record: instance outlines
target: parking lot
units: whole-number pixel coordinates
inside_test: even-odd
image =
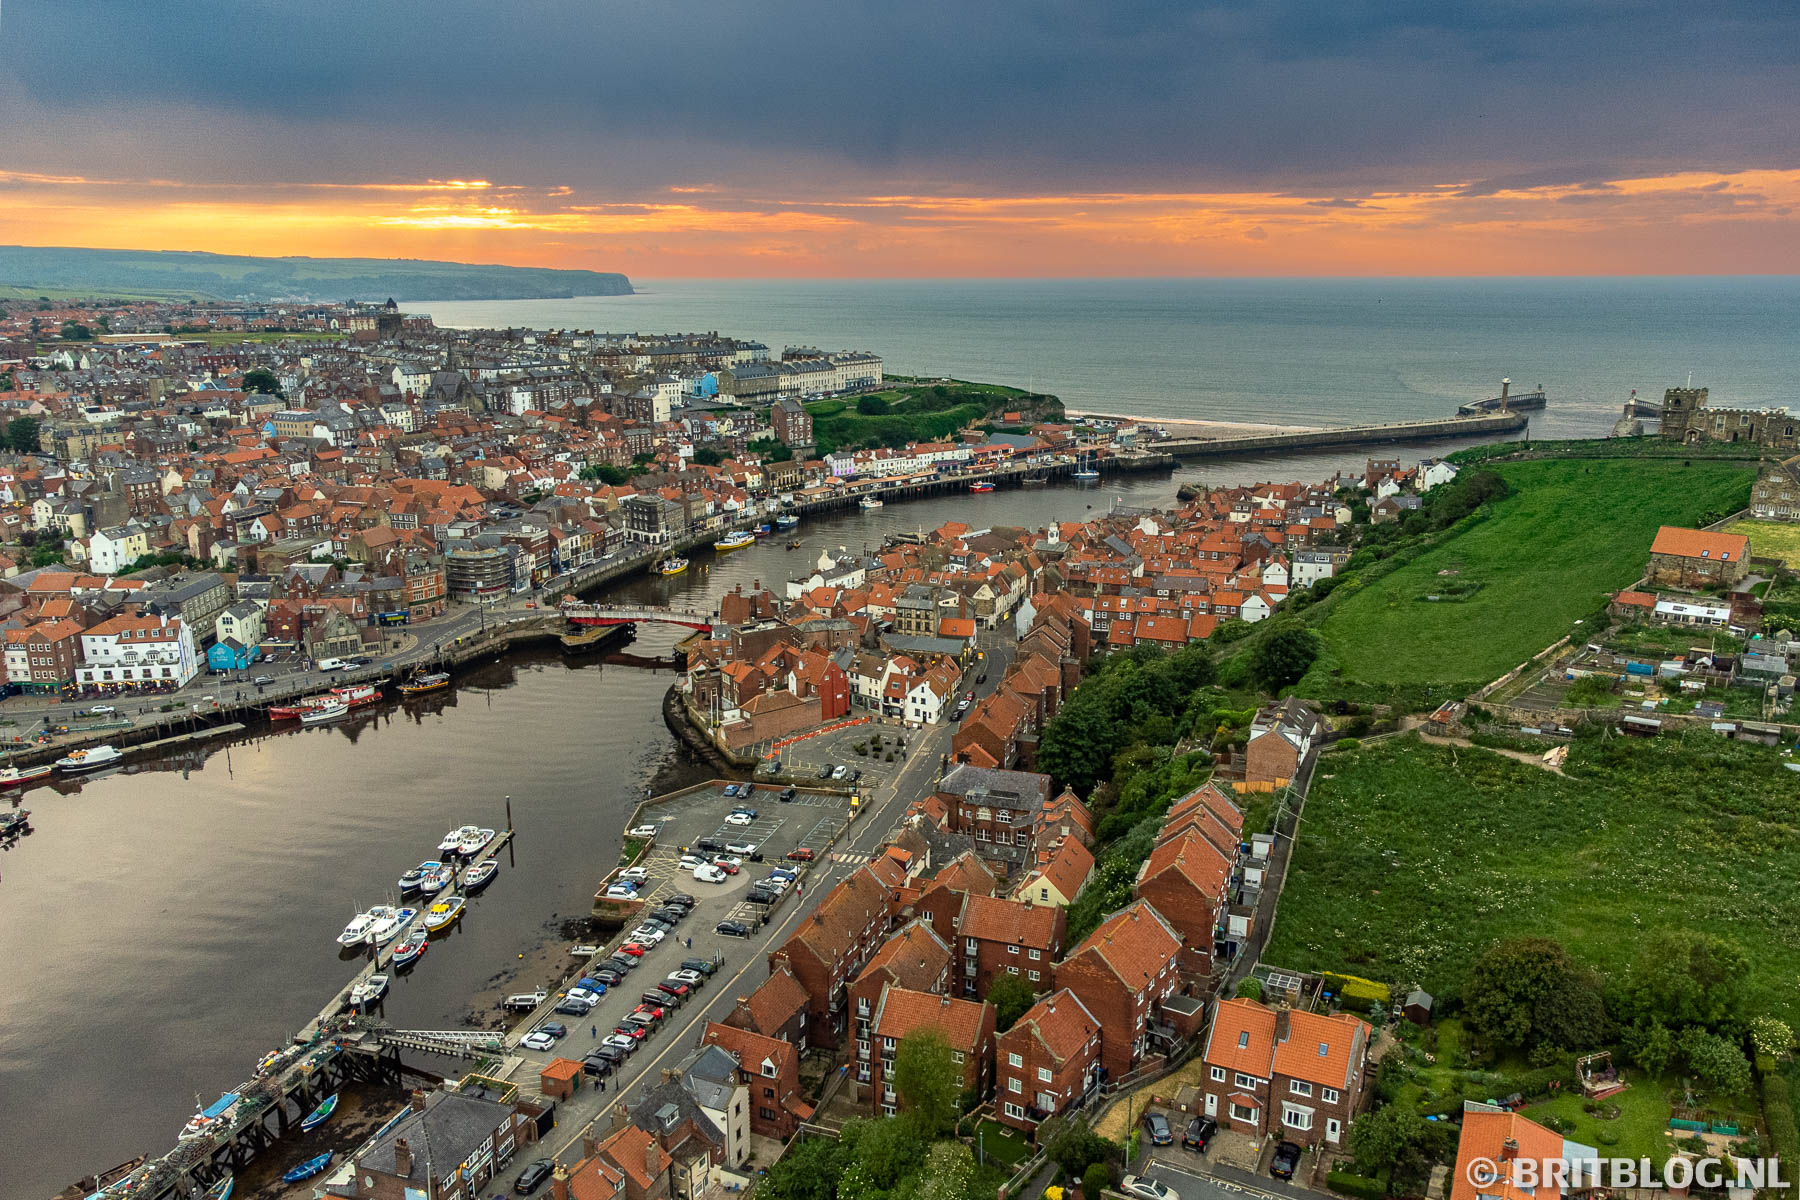
[[[809,737],[784,748],[771,767],[790,776],[814,779],[823,787],[827,781],[818,778],[824,768],[842,766],[849,772],[862,771],[862,778],[853,782],[848,779],[830,781],[836,786],[868,791],[893,778],[906,764],[906,758],[898,749],[903,742],[909,749],[920,742],[920,731],[907,729],[894,721],[876,721]],[[879,752],[873,749],[873,740],[878,736],[881,742]],[[859,755],[854,748],[861,743],[867,752]],[[895,753],[893,762],[885,761],[890,750]]]
[[[715,782],[679,792],[658,803],[644,806],[639,821],[657,826],[651,869],[654,876],[665,861],[664,873],[676,879],[676,864],[682,854],[730,855],[746,859],[746,871],[759,854],[764,864],[779,861],[798,848],[809,848],[817,854],[849,821],[853,797],[842,792],[809,788]],[[734,808],[755,809],[755,815],[745,820],[732,820]],[[749,795],[726,797],[725,787],[749,788]],[[781,799],[791,791],[793,799]]]

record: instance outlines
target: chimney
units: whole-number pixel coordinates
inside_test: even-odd
[[[666,1067],[660,1071],[661,1082],[666,1083],[672,1082],[677,1079],[679,1073],[675,1069]]]
[[[1288,1004],[1284,1002],[1278,1006],[1276,1013],[1275,1032],[1275,1039],[1278,1044],[1284,1043],[1289,1039],[1291,1020],[1291,1010]]]
[[[422,1113],[426,1110],[426,1095],[423,1090],[415,1089],[411,1092],[410,1105],[413,1112]]]
[[[739,1006],[744,1006],[747,1002],[747,996],[743,995],[736,996],[735,1004]]]
[[[625,1128],[629,1123],[629,1116],[626,1104],[622,1100],[614,1105],[612,1112],[612,1131],[616,1132]]]
[[[410,1177],[412,1169],[412,1154],[408,1140],[403,1137],[397,1140],[394,1147],[395,1169],[395,1174],[403,1178]]]
[[[645,1172],[651,1179],[655,1179],[658,1174],[658,1156],[661,1149],[657,1142],[653,1139],[648,1139],[645,1145]]]
[[[584,1159],[591,1158],[598,1154],[600,1142],[598,1138],[594,1136],[591,1125],[584,1133],[581,1140],[582,1146],[582,1154]]]
[[[1046,998],[1046,1008],[1048,1013],[1055,1013],[1056,997],[1054,991]]]
[[[947,1008],[950,1002],[951,998],[947,993],[941,996],[941,1007]]]
[[[1519,1153],[1520,1145],[1517,1139],[1513,1137],[1508,1137],[1503,1141],[1501,1155],[1502,1161],[1510,1161],[1516,1159]]]
[[[552,1187],[551,1192],[552,1200],[569,1200],[570,1194],[570,1176],[566,1167],[559,1160],[555,1165],[552,1177]]]
[[[823,926],[823,917],[819,912],[815,911],[812,916],[813,923],[816,925]]]

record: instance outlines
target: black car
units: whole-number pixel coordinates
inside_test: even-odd
[[[712,838],[701,838],[695,844],[696,849],[704,853],[724,853],[726,849],[726,844]]]
[[[1217,1122],[1213,1117],[1200,1115],[1190,1118],[1183,1136],[1183,1146],[1204,1153],[1217,1129]]]
[[[656,910],[649,915],[649,920],[659,923],[666,928],[671,928],[687,915],[687,910],[679,907],[664,907]]]
[[[514,1192],[523,1195],[536,1190],[554,1171],[554,1162],[549,1159],[539,1159],[528,1163],[521,1171],[514,1184]]]
[[[746,892],[745,898],[748,902],[767,906],[777,903],[780,897],[778,892],[758,886],[754,886]]]
[[[849,781],[853,783],[859,782],[863,775],[863,771],[859,768],[854,768],[849,775]]]
[[[672,993],[667,993],[661,990],[659,985],[657,989],[645,992],[640,996],[640,1000],[643,1004],[666,1008],[671,1007],[679,1003],[679,998]]]
[[[608,968],[601,968],[593,971],[593,977],[613,988],[624,981],[624,973]]]
[[[566,1036],[568,1031],[566,1026],[559,1022],[546,1022],[538,1026],[538,1031],[545,1033],[555,1038],[562,1038]]]
[[[1302,1148],[1297,1144],[1284,1140],[1276,1148],[1269,1169],[1272,1177],[1291,1180],[1297,1168],[1302,1154]]]
[[[601,1055],[597,1051],[589,1053],[582,1058],[582,1067],[584,1074],[601,1078],[609,1076],[614,1067],[614,1063],[608,1058]]]
[[[797,790],[792,787],[788,787],[780,793],[778,799],[782,802],[793,802],[797,797]]]
[[[690,910],[696,905],[697,901],[693,896],[685,893],[676,893],[662,899],[662,904],[666,906],[679,907]]]
[[[820,768],[817,778],[822,780],[831,778],[833,771],[832,765],[828,763]]]
[[[591,1052],[590,1056],[601,1058],[616,1067],[623,1063],[627,1057],[627,1052],[620,1047],[609,1045],[601,1045]]]
[[[633,956],[620,953],[615,953],[602,962],[602,966],[606,969],[623,972],[635,969],[637,962]]]
[[[569,998],[558,1003],[554,1008],[555,1013],[579,1017],[586,1016],[591,1010],[592,1006],[580,1000],[573,998]]]
[[[749,927],[741,922],[733,920],[726,920],[718,923],[715,927],[715,932],[724,935],[742,938],[749,936],[751,931]]]
[[[1174,1140],[1171,1125],[1163,1113],[1151,1112],[1144,1115],[1143,1122],[1144,1130],[1151,1144],[1155,1146],[1172,1145]]]
[[[696,971],[704,975],[710,976],[717,970],[718,964],[712,960],[692,958],[683,960],[680,965],[684,969]]]

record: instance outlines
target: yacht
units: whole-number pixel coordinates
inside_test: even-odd
[[[714,549],[721,551],[735,550],[753,544],[756,540],[754,534],[747,530],[739,530],[730,533],[714,542]]]
[[[351,706],[341,700],[333,699],[315,707],[310,708],[299,716],[302,725],[315,725],[337,720],[347,716],[351,710]]]
[[[444,865],[439,860],[426,860],[400,877],[398,883],[401,895],[405,896],[420,891],[427,875],[440,869]]]
[[[495,829],[475,829],[471,832],[467,832],[458,840],[458,853],[465,857],[474,857],[495,838]]]
[[[399,934],[419,914],[416,908],[396,908],[389,906],[378,906],[369,912],[374,919],[368,935],[368,940],[376,944],[385,944]]]
[[[1085,483],[1097,481],[1100,477],[1100,473],[1094,466],[1090,457],[1086,453],[1078,456],[1076,468],[1072,475],[1073,480]]]
[[[462,826],[449,832],[440,842],[437,847],[440,853],[447,856],[453,856],[458,853],[463,839],[479,833],[479,827],[471,824]]]
[[[56,760],[55,768],[68,774],[94,770],[118,762],[124,757],[123,753],[113,746],[107,744],[84,749],[76,750],[64,757]]]
[[[376,921],[376,917],[372,911],[360,913],[351,920],[337,939],[340,945],[348,947],[362,945],[368,941],[370,932]]]
[[[430,907],[425,915],[425,927],[431,933],[436,933],[446,930],[459,919],[463,911],[465,902],[461,896],[449,895]]]
[[[418,889],[422,894],[433,895],[442,891],[454,882],[455,869],[452,865],[440,863],[431,870],[425,872],[421,878]]]

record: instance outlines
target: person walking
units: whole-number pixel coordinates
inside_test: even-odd
[[[597,1040],[598,1036],[597,1025],[591,1025],[591,1036]]]

